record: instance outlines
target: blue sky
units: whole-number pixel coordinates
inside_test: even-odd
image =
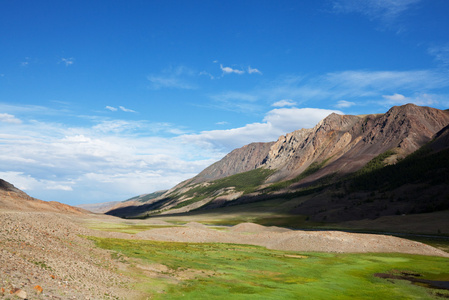
[[[331,112],[346,114],[384,113],[392,106],[412,103],[446,109],[449,105],[449,0],[397,0],[237,1],[50,1],[0,0],[0,177],[14,184],[34,197],[71,204],[123,200],[136,195],[169,188],[194,175],[235,148],[254,142],[275,141],[280,135],[302,128],[310,128]]]

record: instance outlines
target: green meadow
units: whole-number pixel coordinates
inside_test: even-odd
[[[246,245],[211,243],[183,243],[89,237],[99,247],[110,250],[114,259],[121,261],[125,267],[117,271],[134,278],[137,282],[131,288],[142,293],[142,299],[308,299],[441,299],[449,297],[449,290],[435,289],[417,285],[405,280],[393,279],[382,279],[374,276],[375,273],[395,274],[402,271],[411,274],[420,274],[419,278],[440,281],[449,281],[449,258],[399,254],[376,253],[354,254],[330,253],[305,253],[270,250],[262,247]]]

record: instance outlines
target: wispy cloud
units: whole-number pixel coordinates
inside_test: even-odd
[[[337,13],[358,13],[363,15],[373,21],[375,20],[379,21],[382,27],[395,30],[399,33],[405,30],[404,25],[400,23],[399,18],[404,13],[409,10],[422,0],[346,0],[333,0],[333,10]]]
[[[0,122],[15,124],[20,124],[23,122],[19,119],[18,119],[13,115],[6,113],[0,113]]]
[[[217,122],[214,124],[219,125],[227,125],[230,123],[226,121],[219,121],[221,122]]]
[[[74,58],[72,57],[68,58],[61,58],[61,61],[60,62],[64,64],[66,66],[70,66],[74,64]]]
[[[352,102],[344,100],[340,100],[335,106],[335,107],[340,108],[347,108],[352,106],[356,104],[355,102]]]
[[[286,100],[281,100],[276,102],[271,105],[275,107],[279,107],[294,106],[298,104],[294,101],[292,100],[288,100],[284,99]]]
[[[177,67],[170,67],[162,71],[161,73],[148,75],[147,78],[150,83],[150,88],[155,89],[169,88],[180,89],[195,89],[198,87],[190,80],[198,73],[184,66],[179,66]]]
[[[134,113],[137,112],[131,109],[126,108],[122,106],[119,106],[120,110],[124,111],[125,112],[130,112]]]
[[[117,111],[118,109],[114,107],[110,106],[109,106],[104,107],[108,110],[113,111]]]
[[[210,96],[215,106],[219,108],[237,111],[256,112],[261,111],[262,103],[273,103],[278,107],[289,104],[278,99],[295,99],[295,105],[312,106],[315,101],[320,101],[321,105],[327,105],[327,107],[345,108],[362,103],[376,103],[380,104],[383,99],[382,95],[391,95],[395,93],[413,95],[432,94],[436,105],[444,97],[435,97],[442,90],[449,87],[449,73],[443,70],[379,71],[353,70],[335,72],[314,76],[289,76],[281,77],[267,84],[247,90],[229,91]]]
[[[449,43],[444,45],[438,46],[433,46],[428,49],[428,53],[433,56],[434,56],[437,61],[441,63],[445,66],[449,66]]]
[[[258,74],[262,75],[262,72],[259,70],[255,68],[251,68],[249,65],[248,69],[248,73],[251,74]]]
[[[373,19],[379,19],[390,20],[396,17],[414,5],[422,0],[362,0],[364,1],[356,0],[337,0],[333,2],[333,7],[336,12],[351,13],[359,13],[367,16]]]
[[[440,101],[438,100],[439,96],[438,95],[434,95],[423,93],[414,95],[411,97],[407,97],[402,94],[395,93],[391,95],[382,95],[382,98],[386,100],[382,103],[384,103],[388,105],[401,105],[409,103],[412,103],[418,105],[434,105],[438,103]]]
[[[221,65],[220,63],[220,69],[222,70],[223,74],[231,74],[233,73],[238,74],[240,75],[245,73],[245,71],[237,69],[234,69],[230,67],[223,67],[222,63]]]

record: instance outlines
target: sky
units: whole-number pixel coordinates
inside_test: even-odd
[[[330,113],[353,114],[385,113],[391,106],[411,103],[445,109],[449,106],[449,0],[374,0],[258,1],[87,0],[43,1],[25,0],[0,0],[0,177],[36,198],[73,205],[124,200],[137,195],[170,188],[196,174],[234,149],[253,142],[275,141],[280,136],[301,128],[311,128]]]

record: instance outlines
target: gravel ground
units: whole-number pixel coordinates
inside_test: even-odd
[[[263,246],[271,249],[293,251],[347,252],[355,253],[368,252],[392,252],[449,257],[449,253],[443,251],[421,243],[391,236],[372,234],[363,234],[349,233],[337,231],[311,231],[291,230],[275,227],[265,227],[260,225],[249,223],[243,223],[233,227],[228,231],[219,231],[207,228],[190,226],[186,227],[168,228],[155,229],[141,232],[135,235],[137,238],[155,240],[186,242],[213,242],[247,244]]]

